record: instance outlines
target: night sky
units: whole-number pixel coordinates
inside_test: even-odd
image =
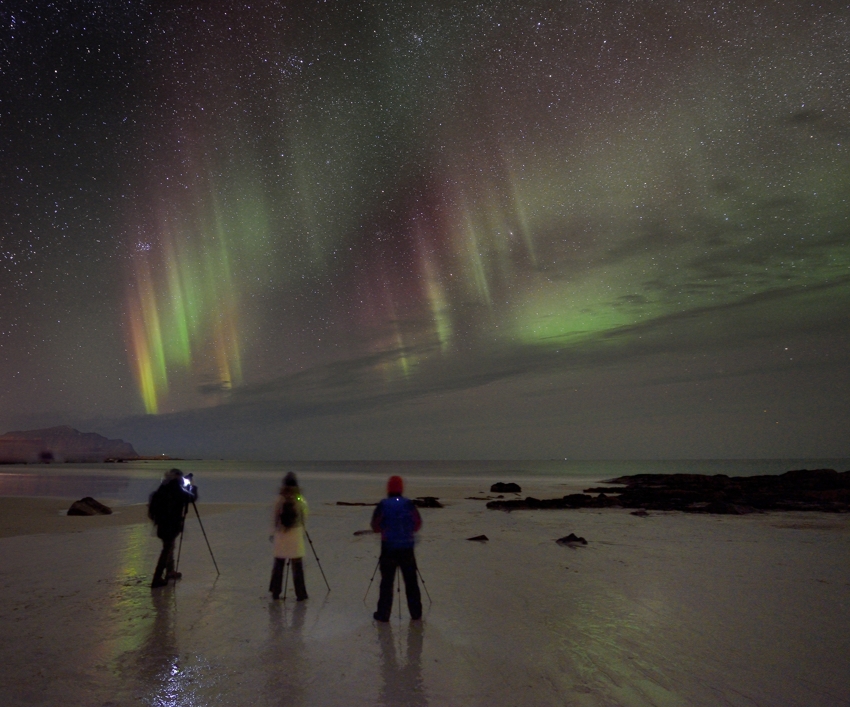
[[[129,440],[143,453],[262,459],[385,458],[690,458],[850,456],[850,10],[845,2],[532,1],[208,3],[5,0],[0,18],[0,432],[64,424]]]

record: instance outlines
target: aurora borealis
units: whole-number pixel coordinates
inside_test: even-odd
[[[222,3],[98,2],[40,3],[11,1],[0,8],[0,151],[0,422],[7,430],[63,423],[123,437],[145,452],[261,458],[417,458],[847,456],[850,326],[850,10],[842,3],[610,2],[276,2]]]

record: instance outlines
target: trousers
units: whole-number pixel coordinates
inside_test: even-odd
[[[292,571],[293,582],[297,600],[300,601],[307,599],[308,597],[305,583],[302,558],[294,558],[289,560]],[[283,588],[283,575],[284,569],[287,559],[279,558],[275,558],[270,583],[269,590],[276,601],[279,597]]]
[[[379,562],[381,574],[380,594],[376,613],[381,620],[388,620],[392,611],[394,582],[397,568],[400,569],[404,581],[407,603],[411,619],[416,620],[420,619],[422,614],[422,607],[420,590],[418,586],[416,561],[413,548],[388,548],[382,546]]]
[[[161,538],[163,545],[154,573],[154,583],[158,583],[165,582],[168,574],[174,571],[175,567],[174,558],[174,548],[176,537],[167,537]]]

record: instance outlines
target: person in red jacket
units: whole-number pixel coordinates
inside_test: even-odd
[[[379,562],[381,573],[380,593],[377,609],[373,616],[378,622],[388,622],[392,608],[394,581],[397,568],[400,568],[405,585],[406,596],[411,619],[420,620],[422,613],[421,595],[417,580],[417,568],[414,554],[415,534],[422,526],[421,516],[413,502],[403,496],[403,479],[399,476],[390,476],[387,486],[387,497],[378,504],[372,516],[371,525],[373,531],[382,533],[381,552]]]

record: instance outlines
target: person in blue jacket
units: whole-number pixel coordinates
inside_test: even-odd
[[[390,476],[387,486],[387,497],[378,504],[372,516],[371,525],[373,531],[382,533],[381,552],[379,562],[381,573],[380,593],[377,610],[372,616],[379,622],[389,622],[393,600],[394,581],[397,568],[400,568],[404,581],[409,612],[412,620],[421,620],[422,610],[420,591],[417,580],[417,568],[414,554],[415,534],[421,527],[421,517],[413,501],[403,496],[403,479],[399,476]]]

